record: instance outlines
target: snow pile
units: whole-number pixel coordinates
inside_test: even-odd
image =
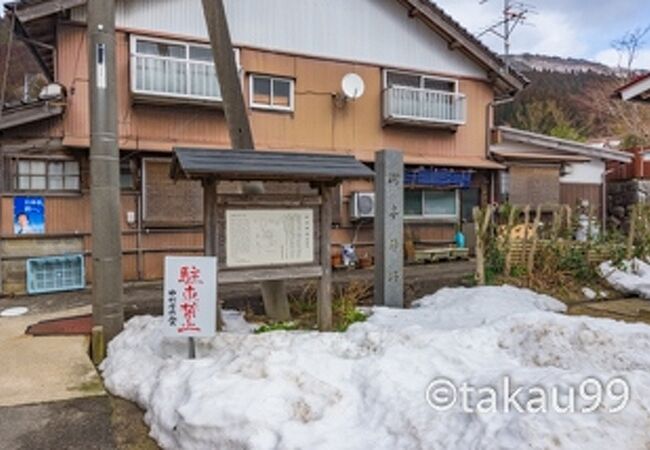
[[[599,267],[600,275],[616,290],[623,293],[633,295],[637,295],[644,298],[650,299],[650,265],[642,260],[634,258],[633,260],[624,262],[621,267],[617,267],[609,261],[602,263]]]
[[[398,449],[645,448],[650,436],[650,327],[582,317],[567,317],[554,311],[564,311],[564,305],[549,297],[510,287],[487,287],[470,289],[446,289],[420,300],[414,310],[375,309],[367,322],[355,324],[346,333],[284,332],[249,334],[239,316],[226,314],[227,324],[244,333],[226,332],[214,339],[198,341],[198,360],[186,360],[187,342],[162,338],[159,318],[135,317],[110,345],[108,358],[102,366],[107,387],[116,394],[138,402],[147,411],[145,419],[161,447],[178,449],[239,448],[264,449]],[[469,413],[454,409],[446,412],[435,411],[426,401],[425,391],[433,379],[440,377],[477,386],[499,386],[507,375],[515,385],[544,387],[576,385],[591,375],[605,380],[622,375],[631,385],[631,401],[622,412],[521,414],[517,412]]]
[[[595,300],[598,296],[599,294],[597,293],[592,289],[588,287],[582,287],[582,292],[585,298],[589,300]]]

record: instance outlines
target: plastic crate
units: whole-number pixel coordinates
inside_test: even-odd
[[[84,258],[82,254],[46,257],[28,259],[26,263],[27,281],[27,292],[30,294],[40,294],[66,291],[79,290],[85,288],[85,277]]]

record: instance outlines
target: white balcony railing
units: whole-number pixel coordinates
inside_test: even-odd
[[[388,122],[418,123],[447,126],[455,126],[464,124],[466,120],[466,98],[464,94],[418,88],[414,88],[393,86],[384,90],[384,120]]]
[[[137,94],[211,101],[221,101],[222,97],[213,63],[191,60],[182,60],[157,56],[145,55],[132,55],[131,66],[131,77],[132,91]]]

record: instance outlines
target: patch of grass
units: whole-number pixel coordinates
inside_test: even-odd
[[[99,393],[104,392],[104,387],[102,382],[100,378],[96,377],[89,381],[84,382],[74,388],[75,391],[86,393]]]
[[[333,317],[333,331],[345,332],[352,324],[365,321],[368,317],[357,307],[371,304],[372,289],[370,284],[356,282],[353,282],[334,290],[332,303]],[[292,320],[288,322],[267,322],[264,317],[246,315],[247,320],[252,321],[263,322],[262,326],[255,331],[261,333],[283,330],[317,330],[317,307],[318,291],[316,285],[312,283],[304,288],[300,294],[289,297]]]
[[[289,331],[298,329],[298,323],[291,321],[289,322],[280,322],[266,323],[261,326],[255,330],[255,334],[258,334],[270,332],[283,330],[285,331]]]

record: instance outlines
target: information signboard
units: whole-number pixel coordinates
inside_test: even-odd
[[[312,209],[241,209],[241,210],[226,210],[226,266],[230,268],[262,266],[301,264],[314,262],[314,215]]]

